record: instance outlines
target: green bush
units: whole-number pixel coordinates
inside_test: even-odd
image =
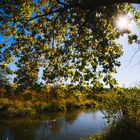
[[[140,139],[140,133],[139,135],[140,129],[140,89],[136,88],[132,88],[128,89],[125,89],[116,93],[115,93],[107,100],[105,100],[104,105],[105,113],[106,117],[110,123],[110,126],[108,131],[104,139],[114,139],[112,140],[119,139]]]
[[[123,120],[123,122],[127,124],[130,123],[135,126],[140,126],[140,95],[140,90],[138,89],[133,88],[131,89],[127,89],[122,92],[114,93],[110,99],[109,99],[104,102],[105,110],[108,113],[106,114],[112,121],[112,117],[115,121],[118,120]]]

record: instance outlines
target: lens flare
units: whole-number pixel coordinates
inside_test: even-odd
[[[117,26],[120,30],[127,29],[128,28],[129,20],[127,16],[119,16],[117,20]]]

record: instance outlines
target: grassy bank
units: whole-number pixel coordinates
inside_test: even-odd
[[[64,87],[60,85],[56,85],[54,86],[45,86],[41,88],[27,89],[16,89],[9,87],[0,88],[0,117],[2,118],[19,117],[23,117],[47,113],[49,112],[64,111],[83,108],[102,108],[109,123],[109,127],[105,133],[100,133],[85,139],[90,140],[116,140],[120,139],[135,140],[139,140],[140,136],[139,132],[140,132],[140,88],[120,89],[116,91],[107,89],[99,92],[99,91],[83,89]]]
[[[60,85],[57,85],[53,86],[46,86],[41,88],[35,89],[23,89],[3,88],[0,89],[0,117],[18,117],[34,115],[40,113],[44,113],[58,111],[65,111],[73,109],[82,108],[95,108],[99,107],[103,97],[106,95],[102,93],[100,93],[94,94],[93,91],[84,90],[80,90],[76,88],[73,88],[63,87]]]
[[[112,94],[112,96],[109,96],[108,100],[104,100],[103,106],[106,113],[105,112],[106,118],[107,118],[109,123],[109,127],[107,129],[106,133],[100,133],[97,135],[86,138],[86,140],[139,140],[140,138],[140,97],[140,89],[138,88],[132,88],[128,89],[125,89],[117,93]]]

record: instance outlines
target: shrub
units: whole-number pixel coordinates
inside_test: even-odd
[[[140,89],[134,88],[130,88],[132,89],[127,89],[123,91],[116,93],[113,94],[111,98],[110,98],[104,102],[105,109],[105,113],[106,117],[109,121],[110,122],[110,126],[109,131],[106,137],[108,136],[109,140],[112,136],[114,140],[116,136],[117,139],[132,139],[132,137],[138,138],[139,137],[140,139],[139,131],[140,133]]]

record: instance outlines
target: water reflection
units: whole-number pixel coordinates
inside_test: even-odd
[[[27,120],[14,120],[0,121],[0,140],[63,140],[79,140],[80,137],[88,136],[96,133],[99,131],[104,131],[106,127],[106,121],[107,120],[103,119],[103,114],[98,110],[96,111],[76,111],[64,113],[55,113],[47,115],[41,119],[35,120],[25,119]]]

